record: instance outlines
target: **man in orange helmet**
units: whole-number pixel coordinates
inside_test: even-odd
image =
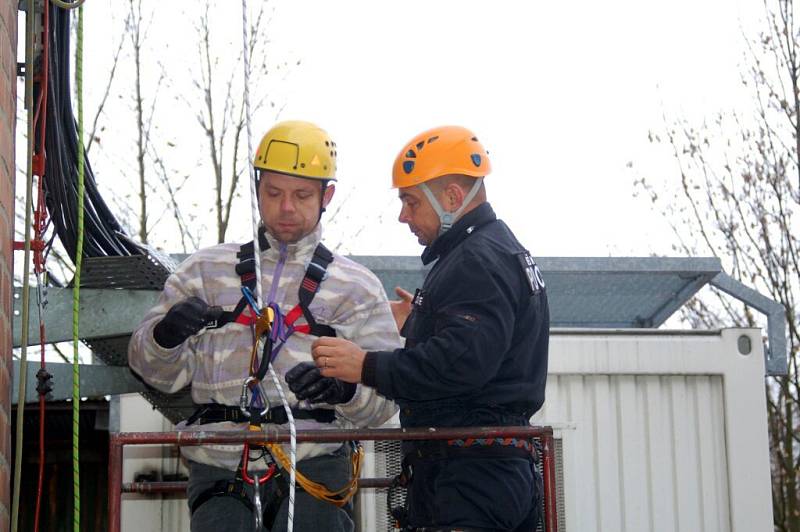
[[[524,426],[543,403],[548,360],[549,312],[544,282],[535,261],[488,204],[483,179],[491,171],[487,153],[473,133],[464,128],[451,126],[425,131],[406,145],[395,160],[392,180],[402,202],[399,220],[407,225],[425,248],[421,258],[425,265],[438,260],[415,295],[398,290],[403,300],[395,303],[393,310],[406,346],[392,351],[367,351],[342,338],[321,338],[314,343],[312,354],[323,375],[369,386],[398,403],[403,427]],[[406,511],[396,515],[408,530],[532,531],[538,522],[542,480],[534,467],[534,451],[529,441],[513,439],[403,442],[404,470],[410,479]]]

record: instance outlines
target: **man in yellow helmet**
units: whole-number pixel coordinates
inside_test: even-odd
[[[276,124],[262,139],[255,157],[262,228],[259,241],[262,290],[261,313],[275,316],[261,354],[254,351],[252,327],[258,327],[258,319],[247,297],[256,286],[254,243],[217,245],[194,253],[168,278],[158,304],[149,312],[134,333],[129,346],[129,365],[148,383],[165,392],[175,392],[191,384],[193,401],[201,407],[178,427],[185,430],[244,430],[250,425],[285,425],[289,419],[267,371],[270,360],[285,390],[298,429],[347,428],[379,425],[395,414],[396,406],[367,387],[323,376],[311,360],[311,343],[320,336],[338,336],[378,350],[392,349],[401,344],[391,309],[379,280],[368,270],[322,246],[320,217],[335,192],[337,146],[323,129],[306,122],[293,121]],[[190,467],[188,495],[192,532],[254,530],[254,513],[262,517],[263,528],[273,531],[287,530],[288,474],[283,470],[268,480],[269,456],[263,449],[245,455],[242,446],[207,445],[180,448]],[[350,445],[309,443],[297,445],[297,472],[336,491],[349,483],[353,471]],[[316,497],[313,490],[297,490],[293,526],[298,532],[353,531],[350,501],[339,497],[335,504]],[[255,497],[255,479],[262,485]],[[247,405],[239,403],[244,392]]]
[[[393,310],[407,344],[396,350],[374,350],[340,338],[321,338],[314,343],[313,356],[323,375],[374,387],[379,393],[398,402],[403,427],[524,426],[543,403],[548,360],[549,312],[544,282],[535,261],[488,205],[483,179],[491,171],[487,153],[475,135],[465,128],[451,126],[425,131],[402,148],[394,163],[393,182],[402,203],[399,220],[411,229],[425,249],[421,258],[425,265],[437,261],[415,296],[398,290],[403,299]],[[534,449],[530,441],[498,438],[403,443],[405,477],[410,478],[406,510],[395,513],[408,530],[533,531],[538,521],[542,478],[534,469]]]

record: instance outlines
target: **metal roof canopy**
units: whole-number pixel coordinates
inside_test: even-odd
[[[657,328],[707,284],[714,286],[767,315],[769,345],[765,353],[768,374],[786,374],[785,312],[781,305],[736,281],[723,272],[719,258],[671,258],[653,257],[631,258],[590,258],[542,257],[537,260],[546,282],[550,306],[552,327],[589,328]],[[126,290],[123,297],[119,289],[86,289],[81,291],[81,338],[97,339],[128,334],[150,307],[155,304],[158,292],[150,290]],[[393,289],[397,285],[412,291],[421,286],[429,267],[423,267],[417,256],[353,256],[352,259],[368,267],[378,276],[390,298],[394,298]],[[45,310],[48,342],[53,342],[71,339],[71,289],[49,288],[48,305]],[[20,327],[19,319],[20,288],[15,288],[14,346],[19,345]],[[38,344],[38,326],[32,318],[29,329],[30,344]]]

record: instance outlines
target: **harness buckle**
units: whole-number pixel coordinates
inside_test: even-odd
[[[307,275],[313,272],[314,278],[319,277],[319,282],[324,281],[327,276],[327,267],[322,265],[318,264],[312,260],[309,263],[306,272]]]

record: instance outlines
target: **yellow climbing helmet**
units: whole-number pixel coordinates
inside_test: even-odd
[[[480,178],[484,177],[492,171],[487,152],[474,134],[468,129],[458,126],[443,126],[426,131],[418,135],[405,145],[396,158],[393,166],[392,179],[393,188],[402,188],[414,186],[445,175],[457,174]]]
[[[259,144],[253,163],[256,169],[272,171],[295,176],[320,180],[335,180],[337,150],[336,145],[325,131],[314,124],[303,121],[285,121],[277,124],[266,133]]]

